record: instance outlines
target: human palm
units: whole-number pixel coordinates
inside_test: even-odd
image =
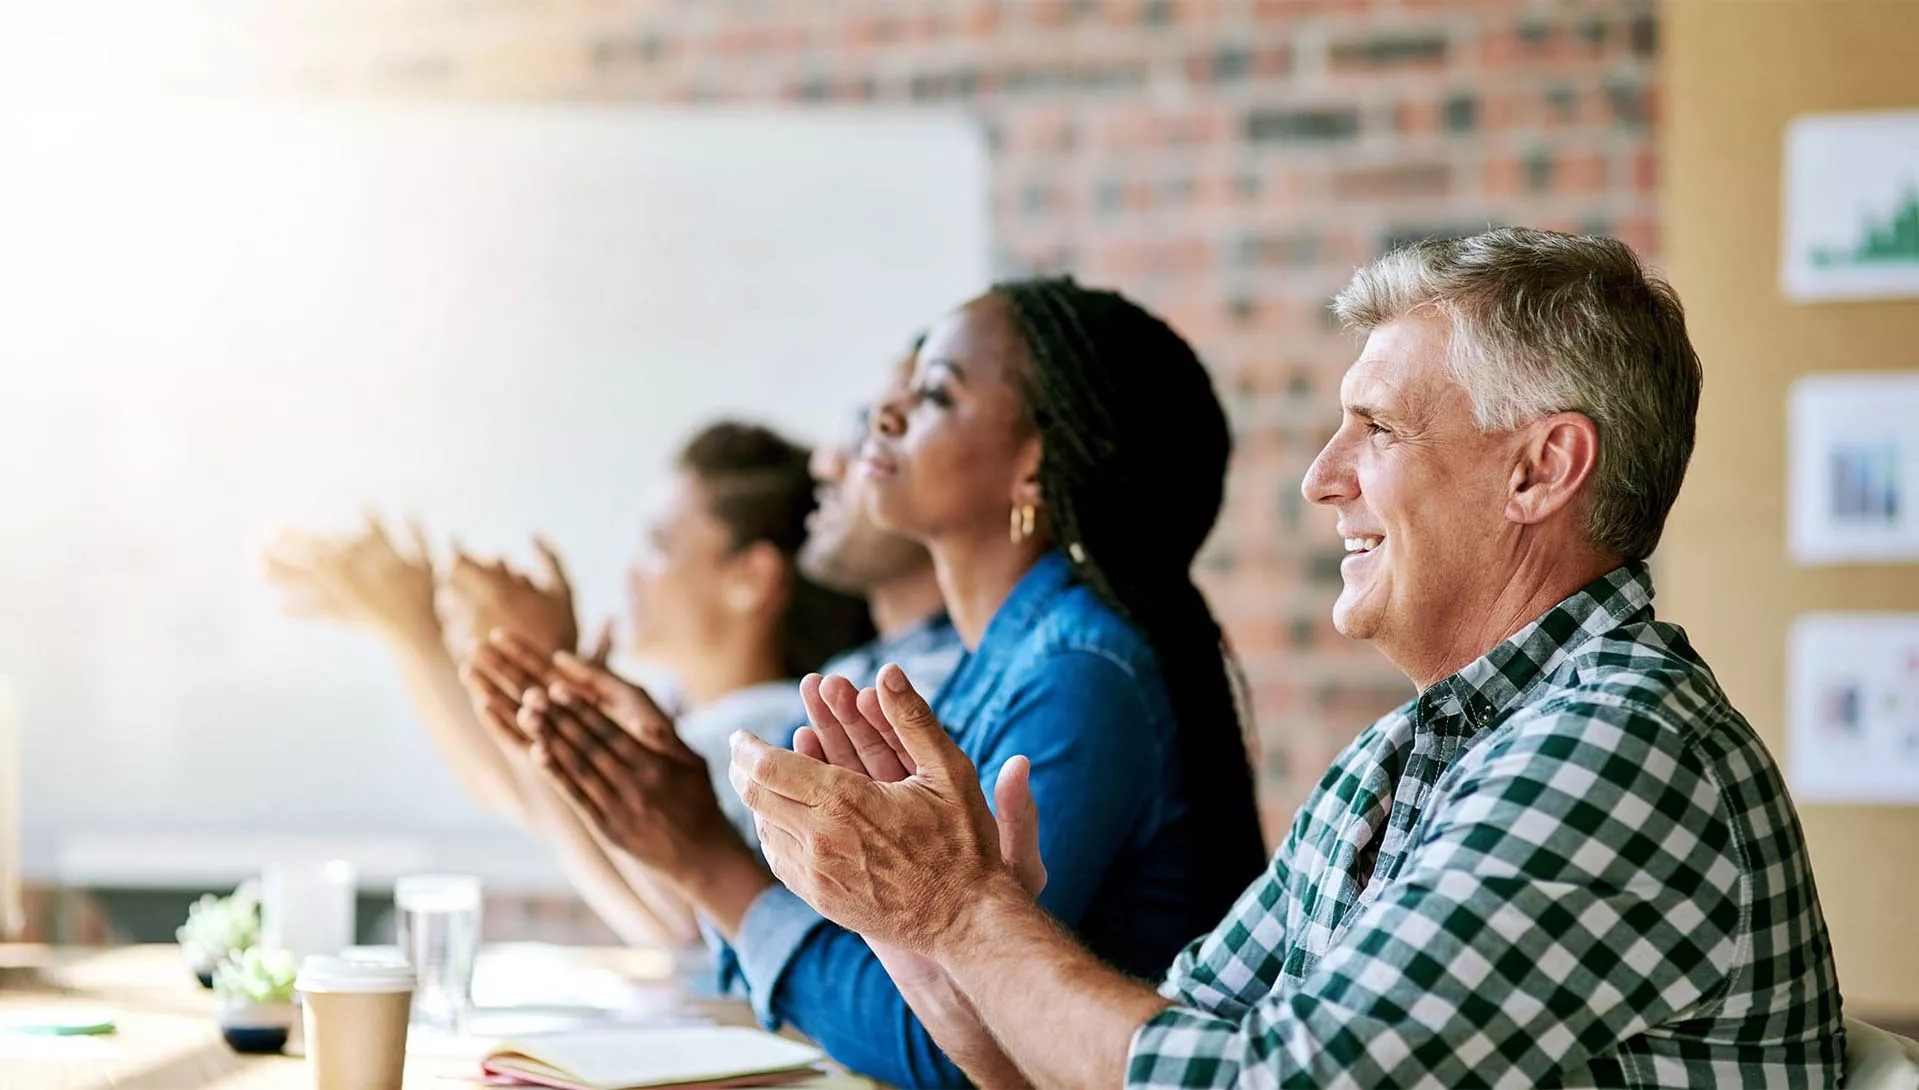
[[[561,559],[551,544],[537,536],[533,542],[543,570],[537,580],[501,560],[481,561],[459,550],[439,588],[439,603],[446,619],[447,644],[461,657],[496,629],[515,633],[545,655],[579,650],[579,633],[572,588]],[[590,659],[603,660],[610,647],[610,628],[603,628],[594,648],[584,652]]]
[[[885,783],[900,782],[914,774],[917,765],[885,713],[875,689],[858,690],[845,678],[811,676],[802,681],[801,691],[809,722],[795,734],[795,752]],[[995,785],[995,821],[998,828],[1001,857],[1027,894],[1036,898],[1047,882],[1038,842],[1038,812],[1029,786],[1030,764],[1024,756],[1014,756],[1003,765]],[[912,951],[870,938],[868,943],[892,977],[903,989],[946,985],[946,974],[935,961]]]
[[[673,722],[642,688],[598,665],[564,652],[548,655],[515,633],[497,633],[477,648],[462,675],[482,717],[509,746],[531,753],[532,759],[592,826],[635,859],[679,880],[718,850],[745,849],[720,808],[705,761],[679,738]]]
[[[286,607],[294,615],[319,617],[365,629],[382,636],[409,638],[438,633],[434,573],[424,534],[416,523],[409,523],[411,551],[403,551],[392,542],[379,518],[369,514],[360,532],[340,537],[295,530],[283,531],[267,547],[262,557],[266,579],[287,594]]]

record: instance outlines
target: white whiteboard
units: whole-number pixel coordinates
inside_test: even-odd
[[[13,675],[24,738],[23,828],[29,873],[80,881],[211,880],[303,846],[361,855],[362,872],[463,865],[543,884],[552,874],[538,850],[466,799],[409,716],[381,651],[362,636],[282,618],[246,552],[274,524],[349,526],[363,504],[413,512],[480,549],[525,553],[526,534],[544,528],[568,555],[588,620],[613,610],[641,508],[681,440],[719,414],[765,419],[809,439],[836,433],[915,330],[986,284],[989,255],[985,147],[973,123],[941,112],[665,112],[582,106],[171,103],[80,106],[8,115],[0,132],[0,458],[7,486],[0,522],[0,673]]]

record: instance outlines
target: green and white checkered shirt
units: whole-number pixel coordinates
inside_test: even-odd
[[[1839,988],[1801,829],[1776,765],[1677,627],[1655,621],[1645,566],[1631,563],[1595,581],[1477,661],[1363,731],[1321,780],[1268,869],[1217,929],[1181,953],[1160,991],[1177,1004],[1145,1023],[1131,1042],[1127,1080],[1131,1087],[1840,1086],[1844,1047]]]

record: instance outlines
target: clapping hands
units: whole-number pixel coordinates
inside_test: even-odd
[[[858,689],[844,677],[810,675],[801,682],[801,694],[809,722],[794,735],[795,752],[852,772],[862,772],[878,783],[900,782],[915,773],[918,766],[885,713],[877,688]],[[1038,847],[1038,812],[1029,787],[1030,762],[1023,756],[1012,757],[1002,766],[995,784],[994,810],[1003,861],[1014,870],[1024,891],[1036,898],[1046,884],[1046,871]]]
[[[558,651],[577,652],[594,663],[604,663],[611,652],[612,622],[603,624],[591,648],[581,649],[571,584],[561,558],[551,543],[537,535],[532,542],[543,571],[537,581],[501,560],[480,561],[457,547],[446,578],[439,589],[439,604],[445,620],[447,643],[459,655],[465,655],[479,641],[495,630],[510,631],[546,656]]]
[[[359,627],[390,640],[439,639],[440,629],[435,607],[435,578],[429,549],[418,523],[409,522],[410,549],[396,548],[378,517],[368,513],[361,531],[340,537],[295,530],[282,531],[265,548],[260,559],[267,581],[285,593],[287,611],[297,616],[318,617]]]
[[[842,679],[808,679],[803,685],[811,733],[794,753],[776,749],[744,733],[735,735],[731,780],[754,813],[763,848],[775,875],[822,914],[879,945],[930,956],[980,890],[994,883],[1011,882],[1031,896],[1044,884],[1044,871],[1038,860],[1037,816],[1027,786],[1027,763],[1020,757],[1008,761],[996,786],[1003,816],[997,820],[985,801],[973,763],[951,739],[897,666],[883,668],[876,689],[860,693]]]
[[[719,806],[705,762],[679,738],[673,723],[644,690],[600,666],[562,651],[548,656],[519,635],[497,630],[477,649],[461,674],[483,719],[505,745],[524,751],[587,821],[617,847],[672,879],[684,881],[714,850],[744,848]]]
[[[443,640],[456,659],[464,657],[480,637],[498,628],[513,631],[544,652],[577,651],[590,661],[604,664],[612,645],[612,622],[603,623],[591,647],[581,650],[571,585],[560,557],[549,541],[536,537],[533,544],[544,570],[540,579],[531,578],[501,560],[482,561],[457,548],[443,580],[437,578],[427,537],[417,522],[409,520],[407,547],[396,546],[379,517],[369,513],[358,533],[336,536],[296,530],[281,531],[263,550],[261,560],[266,580],[286,594],[286,609],[295,616],[318,617],[367,629],[383,638],[406,643]]]

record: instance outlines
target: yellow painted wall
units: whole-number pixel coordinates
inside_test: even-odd
[[[1784,759],[1785,639],[1792,617],[1813,610],[1919,610],[1919,564],[1796,568],[1786,555],[1786,401],[1789,382],[1805,372],[1919,368],[1919,301],[1789,305],[1778,288],[1782,141],[1788,121],[1801,113],[1919,107],[1919,1],[1905,0],[1670,0],[1665,15],[1664,233],[1666,265],[1684,303],[1707,374],[1697,452],[1658,559],[1660,612],[1686,627],[1733,699],[1777,755]],[[1801,810],[1850,1014],[1919,1014],[1919,807],[1806,807]]]

